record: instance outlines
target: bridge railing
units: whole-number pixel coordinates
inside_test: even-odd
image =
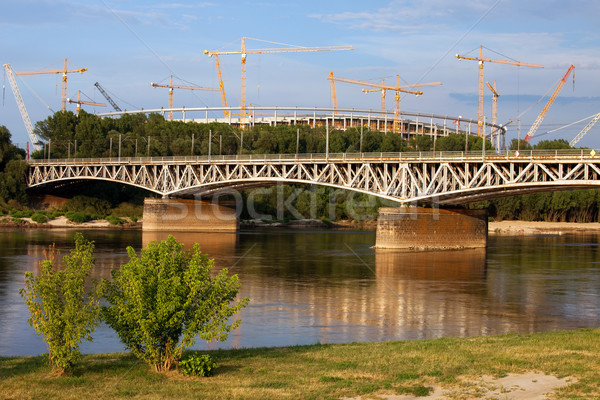
[[[172,156],[132,157],[92,158],[44,159],[33,159],[28,161],[32,165],[122,164],[155,164],[178,163],[216,163],[223,162],[227,163],[250,162],[296,162],[300,161],[331,162],[356,161],[430,161],[437,162],[441,161],[482,160],[519,160],[528,161],[534,159],[581,159],[600,158],[600,151],[585,149],[563,149],[561,150],[530,150],[518,152],[512,152],[498,153],[494,151],[484,151],[478,150],[466,152],[462,151],[410,152],[343,153],[281,154],[252,154],[230,155]]]

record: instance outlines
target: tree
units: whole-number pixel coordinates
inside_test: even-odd
[[[92,288],[86,291],[85,284],[94,265],[93,252],[94,246],[92,242],[86,240],[81,233],[76,233],[75,238],[75,247],[63,260],[63,269],[59,269],[55,264],[55,257],[57,252],[52,245],[46,254],[46,259],[40,263],[40,274],[36,276],[31,272],[25,273],[25,288],[21,289],[20,293],[27,305],[30,313],[29,323],[38,334],[43,336],[48,348],[49,361],[54,370],[61,375],[68,372],[80,356],[79,345],[84,340],[92,341],[91,335],[98,323],[100,312],[99,300],[101,287],[92,283]]]
[[[228,319],[248,304],[246,297],[231,306],[240,288],[237,275],[228,276],[228,269],[222,269],[213,280],[210,275],[215,261],[200,252],[199,245],[195,244],[191,251],[184,251],[182,245],[170,235],[166,241],[152,242],[138,256],[132,247],[126,248],[131,261],[112,272],[113,282],[107,282],[106,299],[110,305],[102,308],[103,318],[116,332],[123,343],[133,354],[147,362],[158,372],[169,370],[178,362],[185,348],[194,344],[196,337],[209,341],[214,339],[220,341],[226,340],[229,332],[241,324],[241,319],[228,324]]]

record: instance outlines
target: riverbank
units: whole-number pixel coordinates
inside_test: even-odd
[[[581,330],[533,334],[373,343],[359,343],[209,351],[219,364],[215,376],[208,378],[185,377],[174,371],[160,375],[126,353],[84,355],[71,377],[52,377],[43,356],[0,358],[0,398],[55,398],[68,399],[91,398],[153,398],[268,399],[291,398],[357,399],[383,395],[387,399],[460,399],[483,398],[543,399],[542,393],[551,393],[547,399],[600,399],[600,369],[597,360],[600,349],[600,329]]]
[[[557,234],[557,235],[583,233],[600,233],[600,223],[584,223],[562,222],[519,221],[502,221],[498,222],[488,222],[488,232],[492,234],[523,235]]]
[[[547,222],[533,221],[503,221],[497,222],[493,221],[488,223],[488,232],[492,234],[515,235],[537,235],[552,234],[556,235],[586,233],[600,233],[600,223]],[[240,220],[240,227],[245,229],[262,228],[323,229],[360,230],[377,230],[377,221],[371,220],[363,221],[345,220],[333,221],[317,219],[283,221],[275,220],[270,221],[264,220]],[[0,227],[22,229],[49,229],[53,228],[72,229],[142,229],[142,219],[132,222],[128,221],[118,225],[112,224],[107,220],[92,220],[82,223],[76,223],[69,221],[65,216],[61,216],[42,224],[37,223],[28,218],[13,219],[6,217],[0,221]]]
[[[142,221],[141,219],[136,222],[126,221],[120,224],[112,224],[107,220],[103,219],[93,220],[81,223],[77,223],[70,221],[64,216],[59,216],[59,217],[49,220],[45,223],[38,223],[29,218],[16,218],[4,217],[0,222],[0,227],[16,229],[50,229],[54,228],[69,229],[141,229],[142,225]]]

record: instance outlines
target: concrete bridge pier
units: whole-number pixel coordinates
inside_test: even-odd
[[[446,250],[470,248],[485,248],[487,243],[488,219],[486,210],[466,210],[460,209],[454,210],[434,208],[410,207],[400,207],[396,208],[380,208],[376,236],[376,248],[411,250]]]
[[[190,199],[166,198],[146,198],[144,201],[143,220],[142,231],[185,232],[237,232],[239,223],[235,208],[232,208],[206,201]]]

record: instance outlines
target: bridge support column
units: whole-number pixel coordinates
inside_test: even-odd
[[[486,246],[488,226],[487,214],[486,210],[451,210],[432,208],[410,207],[400,207],[396,208],[380,208],[376,236],[376,248],[383,248],[413,250],[435,250],[473,248],[481,248]]]
[[[160,231],[167,232],[171,231],[186,232],[235,232],[238,228],[238,220],[235,208],[231,208],[205,201],[189,199],[146,198],[144,202],[143,220],[142,231]]]

